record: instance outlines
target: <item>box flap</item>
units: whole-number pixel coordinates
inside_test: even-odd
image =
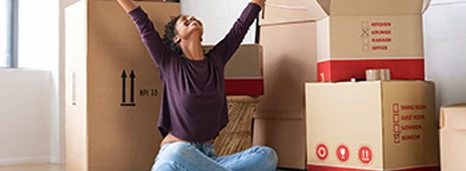
[[[328,16],[330,14],[325,10],[329,10],[330,5],[330,1],[314,0],[302,0],[304,5],[307,7],[308,11],[311,15],[311,17],[315,19],[315,20],[319,20],[324,18]]]
[[[460,131],[466,131],[466,103],[462,103],[464,104],[457,104],[453,105],[445,106],[441,108],[440,125],[441,128],[450,129]]]
[[[431,0],[302,0],[307,7],[312,16],[319,20],[327,16],[334,16],[357,15],[401,15],[399,14],[409,15],[422,14],[426,10],[429,5]]]
[[[259,23],[261,26],[272,25],[276,25],[296,23],[309,22],[313,22],[315,21],[308,11],[306,6],[304,6],[302,0],[268,0],[263,11],[260,15],[261,19]]]

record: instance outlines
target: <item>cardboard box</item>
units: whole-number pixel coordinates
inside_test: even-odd
[[[263,48],[265,94],[261,99],[258,109],[260,111],[277,111],[281,112],[288,111],[304,111],[304,83],[309,82],[316,81],[316,24],[313,19],[309,19],[309,13],[304,13],[298,6],[304,7],[300,0],[267,0],[266,11],[260,26],[260,43]],[[274,7],[279,5],[281,8]],[[286,22],[288,21],[297,21],[295,22]],[[297,10],[291,7],[298,8]],[[269,5],[274,4],[275,6]]]
[[[263,47],[264,55],[264,82],[265,94],[261,99],[258,108],[259,111],[304,111],[304,83],[309,82],[316,81],[316,48],[315,22],[304,22],[300,23],[273,25],[267,25],[261,26],[261,34],[260,43]]]
[[[116,1],[83,0],[75,3],[65,9],[66,29],[66,121],[66,171],[123,171],[150,170],[159,149],[161,136],[157,129],[157,123],[161,98],[162,87],[157,68],[142,42],[134,23]],[[165,23],[169,21],[169,17],[180,14],[180,7],[178,3],[140,1],[139,3],[148,14],[159,32],[163,33]]]
[[[232,57],[225,67],[225,86],[227,95],[244,95],[259,96],[264,94],[263,73],[263,52],[261,44],[242,44],[238,49]],[[203,46],[204,51],[207,52],[215,46],[212,45],[210,46]]]
[[[466,140],[466,104],[458,104],[454,105],[441,107],[440,129],[441,165],[441,171],[462,171],[466,170],[466,163],[463,162],[466,157],[466,146],[465,148]]]
[[[430,82],[418,81],[375,81],[371,82],[311,83],[306,83],[306,120],[308,168],[314,171],[339,170],[370,171],[390,170],[403,171],[431,171],[438,170],[439,159],[438,140],[438,128],[435,117],[435,101],[434,84]]]
[[[258,105],[257,111],[254,117],[254,126],[253,145],[268,145],[276,150],[279,158],[278,167],[282,168],[299,169],[306,169],[304,112],[305,114],[304,99],[304,83],[309,82],[316,81],[316,27],[315,23],[300,0],[268,0],[264,12],[261,17],[260,34],[260,39],[259,43],[263,46],[264,56],[264,83],[265,93]]]
[[[403,80],[424,80],[424,61],[422,15],[431,0],[318,0],[303,0],[312,16],[318,20],[317,24],[318,74],[319,81],[348,81],[352,78],[362,79],[365,78],[365,70],[370,69],[390,69],[392,79]]]

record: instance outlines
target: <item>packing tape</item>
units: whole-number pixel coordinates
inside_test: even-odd
[[[366,80],[369,81],[387,80],[390,80],[390,70],[388,69],[373,69],[369,70],[366,70]]]

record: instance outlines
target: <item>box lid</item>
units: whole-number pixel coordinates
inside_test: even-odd
[[[422,14],[426,10],[429,5],[431,0],[302,0],[306,6],[313,17],[317,20],[323,19],[328,16],[334,16],[357,15],[397,15],[402,14],[406,15],[411,14]]]
[[[455,130],[460,131],[466,131],[466,103],[462,103],[464,104],[456,104],[442,107],[441,110],[440,123],[440,127],[443,128]]]

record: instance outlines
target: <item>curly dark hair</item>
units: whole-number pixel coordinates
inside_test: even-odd
[[[165,26],[165,33],[162,40],[166,44],[175,52],[180,55],[183,55],[183,53],[180,46],[176,43],[173,41],[174,37],[178,34],[175,25],[176,27],[176,23],[178,20],[182,15],[179,15],[175,17],[171,17],[171,19]]]

